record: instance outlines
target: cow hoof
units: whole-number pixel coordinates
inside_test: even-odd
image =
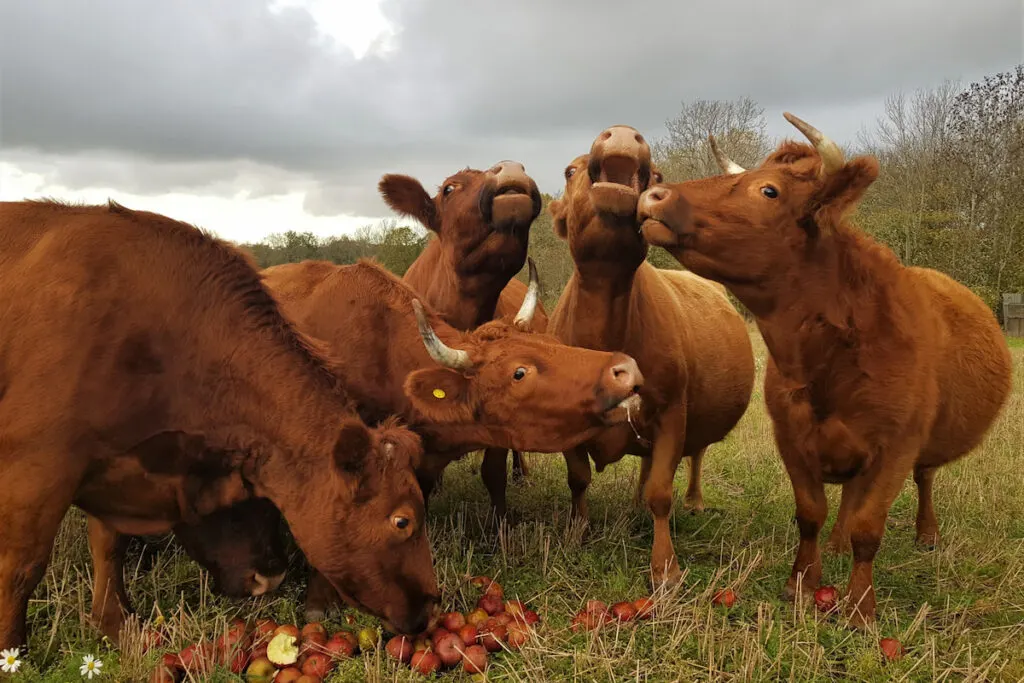
[[[939,545],[939,537],[938,533],[928,533],[924,534],[918,535],[915,541],[916,546],[921,550],[926,551],[932,551]]]
[[[305,609],[305,623],[311,623],[322,622],[326,616],[326,610],[314,608]]]
[[[705,505],[702,499],[686,499],[684,501],[683,508],[693,514],[703,513],[706,510]]]

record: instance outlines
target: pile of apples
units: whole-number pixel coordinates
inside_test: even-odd
[[[616,622],[622,623],[652,618],[654,605],[651,599],[647,597],[642,597],[632,601],[624,601],[613,604],[610,608],[603,602],[599,600],[588,600],[584,609],[575,615],[571,623],[573,631],[578,632],[582,630],[595,631],[608,624]]]
[[[237,674],[244,674],[248,683],[320,683],[335,666],[337,660],[354,656],[360,649],[371,650],[377,646],[377,630],[365,627],[357,634],[343,629],[329,637],[326,630],[320,623],[308,623],[300,630],[293,624],[278,625],[273,619],[258,620],[251,630],[245,620],[237,618],[230,622],[226,633],[211,643],[204,641],[190,645],[179,652],[165,654],[150,677],[150,683],[176,683],[185,677],[186,672],[194,676],[210,674],[215,667],[224,667]]]
[[[464,671],[473,674],[482,674],[488,669],[489,655],[505,649],[517,651],[533,636],[533,627],[539,620],[537,613],[518,600],[505,600],[502,585],[485,575],[471,578],[471,583],[483,590],[475,608],[467,614],[452,611],[444,614],[436,628],[415,638],[396,636],[390,639],[385,646],[386,652],[397,661],[410,665],[413,670],[428,676],[440,670],[461,666]]]

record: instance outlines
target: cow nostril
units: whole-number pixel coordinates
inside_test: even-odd
[[[661,202],[666,200],[669,196],[669,192],[666,188],[660,187],[655,187],[648,191],[648,196],[652,202]]]
[[[642,144],[644,143],[644,139],[642,135],[638,133],[636,134],[635,134],[634,138],[637,143]]]

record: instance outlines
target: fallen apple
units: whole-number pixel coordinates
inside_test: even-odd
[[[428,650],[415,653],[410,661],[411,668],[424,675],[430,675],[438,671],[441,666],[441,659],[434,653]]]
[[[629,601],[614,603],[610,609],[611,615],[621,622],[626,622],[634,620],[636,618],[637,612],[636,607]]]
[[[250,658],[254,660],[262,657],[266,657],[268,648],[269,642],[265,641],[254,645],[250,652]]]
[[[471,578],[470,583],[475,586],[482,588],[486,588],[492,581],[490,577],[482,575],[478,575]]]
[[[467,614],[467,623],[476,627],[479,629],[490,617],[490,614],[484,609],[478,607]]]
[[[277,669],[271,661],[265,657],[260,657],[252,661],[246,670],[246,680],[250,683],[268,683],[273,680]]]
[[[492,621],[506,626],[516,620],[514,617],[506,612],[501,612],[491,617],[488,621]]]
[[[294,683],[300,679],[303,674],[299,668],[292,666],[279,670],[274,680],[273,678],[274,683]]]
[[[737,597],[733,590],[726,588],[715,593],[712,600],[713,604],[717,606],[725,606],[726,608],[730,608],[735,604]]]
[[[312,653],[306,659],[301,668],[303,674],[320,677],[321,678],[326,677],[333,667],[331,660],[325,653]]]
[[[465,672],[472,673],[482,673],[487,669],[488,657],[487,651],[482,645],[474,645],[467,647],[463,655],[463,666]]]
[[[275,620],[271,619],[262,619],[257,621],[254,630],[254,634],[258,637],[265,637],[268,639],[273,635],[278,626]]]
[[[437,655],[445,667],[452,667],[459,663],[462,658],[462,653],[466,647],[460,636],[454,633],[449,633],[435,643],[434,651]]]
[[[177,683],[177,674],[173,673],[169,670],[161,666],[157,666],[152,672],[148,680],[149,683]]]
[[[480,634],[480,643],[490,652],[496,652],[502,649],[502,643],[507,637],[507,627],[499,623],[488,622]]]
[[[484,610],[490,615],[494,615],[504,611],[504,606],[500,596],[494,594],[486,593],[479,598],[477,605],[480,608]]]
[[[821,586],[814,593],[814,600],[818,609],[823,612],[829,612],[835,608],[838,600],[838,590],[833,586]]]
[[[633,604],[637,611],[637,619],[649,619],[654,614],[654,602],[648,597],[642,597],[635,600]]]
[[[301,652],[307,653],[312,652],[322,652],[326,649],[327,637],[324,633],[316,632],[312,632],[303,637],[301,647]]]
[[[245,650],[238,649],[232,653],[228,653],[227,666],[232,673],[239,674],[243,673],[250,660],[250,654]]]
[[[409,662],[414,652],[413,643],[405,636],[395,636],[387,642],[385,649],[392,658],[405,663]]]
[[[297,626],[292,624],[286,624],[284,625],[279,625],[273,632],[272,636],[276,636],[282,634],[292,635],[296,640],[299,640],[301,633]]]
[[[293,664],[297,661],[299,654],[299,649],[297,643],[297,638],[288,631],[276,634],[271,640],[268,645],[267,652],[267,656],[270,661],[276,665],[281,666],[288,666]]]
[[[607,612],[596,612],[584,611],[576,614],[571,623],[572,630],[578,632],[582,630],[586,630],[590,631],[599,629],[607,623],[611,617]]]
[[[413,652],[415,652],[423,650],[427,650],[431,648],[431,641],[426,637],[418,637],[413,644]]]
[[[591,613],[605,613],[608,609],[606,604],[601,600],[588,600],[585,606],[585,611]]]
[[[367,627],[360,630],[358,634],[358,644],[360,649],[364,652],[368,652],[376,649],[379,635],[377,630],[371,627]]]
[[[450,633],[449,631],[442,627],[437,627],[433,632],[430,637],[430,643],[436,650],[436,646],[439,641]]]
[[[901,643],[896,638],[887,637],[880,640],[879,643],[881,649],[885,657],[889,661],[900,659],[905,654],[905,650]]]
[[[520,600],[509,600],[504,603],[504,611],[514,618],[518,618],[524,616],[527,607]]]
[[[298,679],[297,679],[296,683],[322,683],[323,679],[320,677],[314,675],[304,674]]]
[[[448,612],[443,616],[442,623],[445,629],[451,632],[456,632],[467,624],[465,616],[460,612]]]
[[[350,637],[346,637],[340,632],[333,635],[327,642],[324,647],[325,652],[330,656],[334,658],[350,658],[354,656],[357,646],[357,639],[349,633]]]
[[[510,649],[517,651],[529,640],[530,634],[530,627],[518,622],[508,625],[507,638],[507,643]]]
[[[493,581],[485,588],[484,593],[486,595],[493,595],[499,598],[504,598],[504,593],[502,585],[495,581]]]
[[[140,641],[141,639],[142,651],[144,653],[153,648],[162,646],[164,642],[163,634],[159,631],[147,628],[142,631]]]
[[[326,642],[327,634],[327,630],[323,625],[317,622],[313,622],[305,624],[300,633],[302,639],[305,640],[312,634],[317,633],[323,636]]]
[[[477,627],[470,624],[468,624],[460,629],[459,630],[458,634],[465,646],[476,644],[478,640],[479,635]]]

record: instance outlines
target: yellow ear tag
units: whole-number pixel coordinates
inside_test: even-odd
[[[439,388],[435,388],[432,393],[434,397],[438,399],[442,399],[446,397],[445,391]]]

